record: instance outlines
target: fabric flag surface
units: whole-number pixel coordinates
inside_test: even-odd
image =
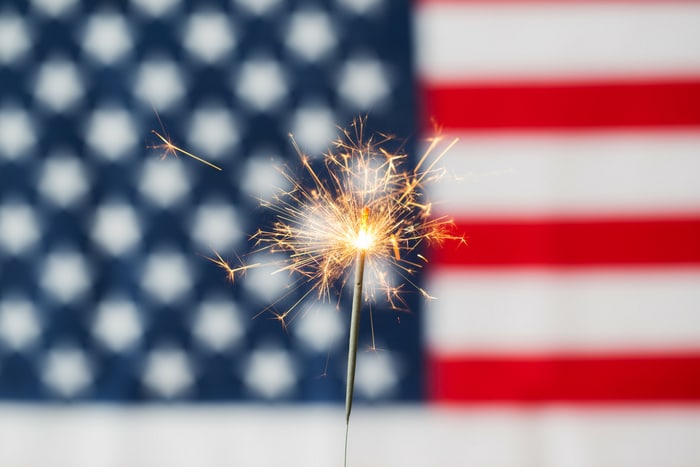
[[[270,253],[251,255],[250,235],[274,219],[259,203],[290,186],[275,167],[297,168],[298,159],[287,134],[317,163],[339,131],[359,115],[368,115],[369,129],[394,134],[414,162],[428,137],[460,138],[443,160],[445,178],[427,189],[435,214],[453,217],[468,247],[451,243],[423,252],[431,261],[415,278],[436,300],[406,291],[409,313],[392,311],[379,301],[371,306],[378,351],[360,353],[348,461],[356,466],[692,466],[700,464],[700,2],[653,1],[297,0],[140,0],[105,2],[66,0],[0,1],[0,466],[321,466],[342,464],[344,377],[350,298],[346,292],[333,304],[305,300],[302,313],[286,329],[262,310],[288,310],[307,290],[288,286],[294,279],[261,267],[230,283],[208,256],[264,262]],[[161,158],[152,129],[224,169],[220,172],[187,158]],[[370,345],[370,319],[362,318],[361,347]]]

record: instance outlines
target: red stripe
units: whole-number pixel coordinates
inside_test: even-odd
[[[566,83],[490,84],[427,84],[423,86],[424,124],[426,129],[432,129],[435,122],[447,129],[526,129],[549,128],[605,128],[665,126],[700,126],[700,79],[648,82]]]
[[[629,401],[700,401],[700,354],[662,356],[580,357],[529,358],[521,357],[433,358],[429,363],[429,397],[433,400],[444,402],[560,402],[573,401],[611,402]]]
[[[700,264],[700,217],[676,219],[574,220],[551,220],[499,221],[462,219],[458,221],[455,231],[467,239],[467,246],[454,242],[446,242],[429,253],[431,264],[454,265],[462,267],[492,265],[522,265],[526,266],[551,265],[637,265],[641,264],[668,265]]]

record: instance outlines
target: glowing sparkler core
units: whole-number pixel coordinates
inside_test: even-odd
[[[369,216],[369,208],[365,207],[362,212],[361,224],[356,236],[352,241],[352,244],[359,250],[367,251],[372,247],[375,241],[375,236],[369,229],[367,225],[367,221]]]
[[[359,250],[369,250],[372,246],[374,242],[374,235],[368,231],[364,228],[361,228],[356,237],[354,243],[355,247]]]

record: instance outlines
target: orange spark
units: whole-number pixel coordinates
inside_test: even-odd
[[[249,265],[243,265],[236,267],[231,267],[229,263],[225,260],[222,257],[218,252],[214,251],[216,258],[204,256],[204,258],[212,262],[221,268],[226,272],[226,276],[229,281],[233,283],[235,278],[235,274],[240,272],[242,273],[251,268],[260,266],[260,263],[253,264]]]
[[[180,153],[192,158],[217,170],[222,171],[222,169],[214,164],[199,157],[173,144],[171,140],[165,137],[156,131],[151,129],[151,133],[158,137],[163,143],[150,146],[151,148],[156,149],[163,150],[163,154],[160,158],[164,159],[171,154],[175,156]]]

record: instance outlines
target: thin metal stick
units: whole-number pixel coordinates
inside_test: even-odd
[[[347,450],[349,421],[352,405],[356,364],[359,330],[361,307],[362,309],[362,295],[365,259],[365,251],[361,249],[357,252],[356,265],[356,269],[353,298],[351,317],[349,341],[347,374],[346,393],[346,428],[345,439],[344,466],[347,466]]]

